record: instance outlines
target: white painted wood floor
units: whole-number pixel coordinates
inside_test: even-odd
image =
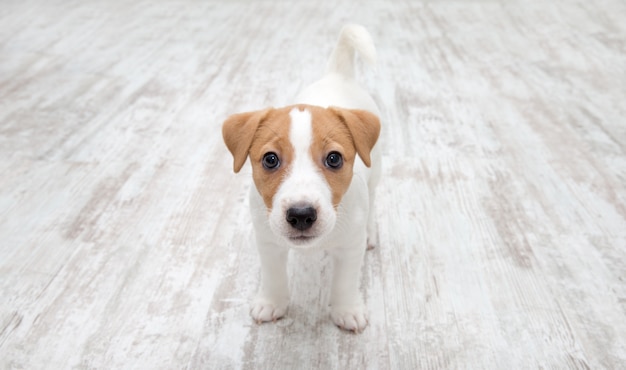
[[[626,357],[626,2],[620,1],[370,1],[258,2],[6,0],[0,8],[0,369],[134,368],[141,369],[244,369],[591,368],[624,369]],[[231,158],[221,140],[221,122],[231,113],[287,104],[300,88],[319,77],[341,26],[349,21],[365,24],[377,43],[380,61],[376,71],[363,71],[361,79],[373,93],[383,112],[384,179],[379,189],[378,223],[381,247],[367,253],[361,282],[372,322],[361,336],[340,331],[330,322],[327,304],[331,265],[324,255],[291,256],[292,300],[287,317],[275,324],[256,325],[248,316],[248,302],[258,286],[259,265],[246,206],[251,173],[231,174]]]

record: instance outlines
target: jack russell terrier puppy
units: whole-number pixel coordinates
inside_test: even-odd
[[[355,332],[361,332],[368,324],[367,314],[359,290],[360,272],[366,248],[375,242],[375,225],[373,213],[375,190],[381,173],[380,152],[376,145],[380,130],[379,111],[373,99],[354,80],[355,50],[370,65],[375,65],[376,51],[369,33],[360,25],[348,25],[343,28],[330,58],[325,76],[302,91],[295,101],[295,105],[232,115],[223,123],[223,138],[234,159],[234,171],[238,173],[249,156],[255,186],[250,193],[250,206],[261,264],[261,281],[258,295],[252,304],[251,315],[258,323],[277,320],[285,315],[289,300],[288,278],[286,265],[289,249],[325,249],[333,258],[333,276],[330,300],[332,321],[340,327]]]

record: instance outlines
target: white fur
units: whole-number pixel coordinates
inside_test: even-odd
[[[291,165],[290,171],[274,197],[272,209],[269,215],[262,199],[256,189],[251,190],[250,203],[262,268],[261,284],[257,297],[252,306],[251,315],[258,322],[276,320],[285,314],[289,299],[286,264],[288,248],[324,248],[334,259],[334,273],[331,291],[331,317],[335,324],[345,329],[360,332],[367,326],[367,314],[359,291],[360,271],[369,236],[369,243],[373,244],[376,238],[373,214],[374,190],[380,176],[380,152],[377,144],[371,152],[372,166],[368,169],[359,158],[355,159],[353,180],[336,211],[332,206],[330,188],[310,157],[309,149],[312,138],[310,112],[293,110],[291,114],[290,140],[295,150],[295,160]],[[375,48],[366,30],[362,26],[348,25],[342,31],[331,57],[326,75],[302,91],[295,102],[326,107],[333,106],[351,109],[365,109],[378,115],[379,111],[370,95],[355,82],[353,74],[353,60],[356,49],[370,62],[375,62]],[[295,204],[310,204],[318,210],[318,219],[309,232],[318,237],[309,242],[295,243],[289,240],[289,235],[294,232],[285,219],[286,208]]]

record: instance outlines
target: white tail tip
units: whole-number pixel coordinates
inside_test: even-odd
[[[357,51],[363,60],[372,67],[376,65],[376,59],[377,59],[375,46],[369,33],[364,27],[356,24],[348,24],[342,28],[338,41],[332,53],[328,64],[327,73],[338,73],[348,77],[354,77],[354,61],[355,51]]]

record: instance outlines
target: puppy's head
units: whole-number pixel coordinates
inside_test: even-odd
[[[367,111],[299,105],[289,107],[237,114],[230,117],[223,124],[224,141],[234,158],[234,171],[238,173],[249,156],[251,161],[254,183],[267,208],[270,227],[275,234],[285,239],[294,246],[305,247],[312,245],[314,241],[329,233],[335,226],[337,207],[340,203],[352,180],[354,162],[357,154],[368,168],[371,164],[370,153],[377,140],[380,130],[379,119],[373,114]]]

